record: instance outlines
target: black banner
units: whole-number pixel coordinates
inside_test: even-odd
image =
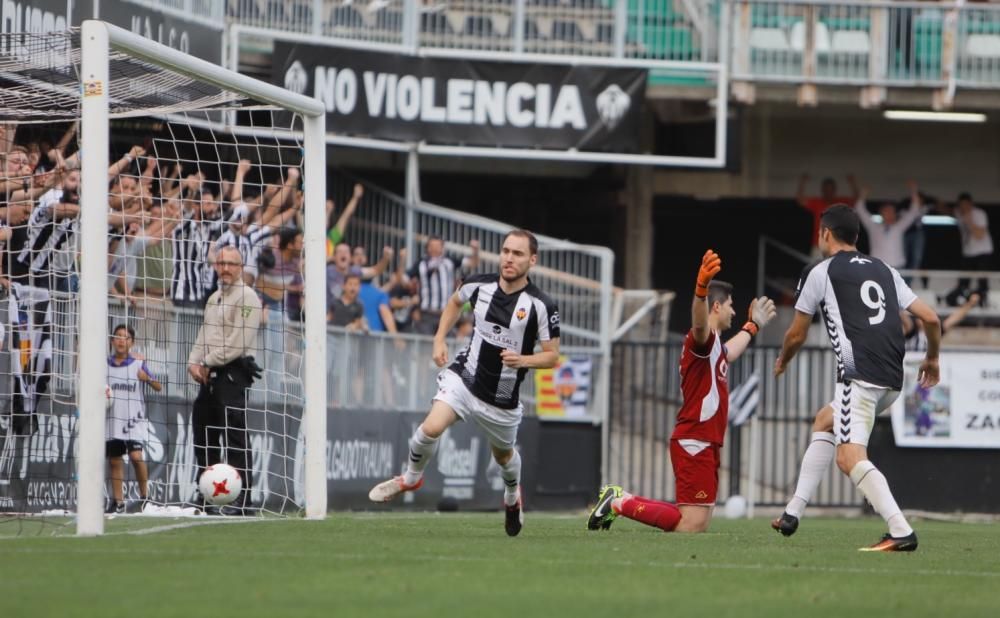
[[[184,15],[178,12],[168,12],[122,0],[33,0],[13,1],[7,0],[0,2],[0,33],[30,32],[37,33],[66,31],[69,27],[79,27],[83,20],[97,18],[167,46],[222,66],[224,23],[213,24],[195,15]]]
[[[437,144],[592,151],[635,152],[638,144],[639,107],[644,98],[647,70],[584,66],[550,65],[438,59],[275,41],[272,82],[295,92],[309,94],[326,103],[328,132],[399,141],[421,141]]]
[[[172,12],[162,11],[123,0],[78,0],[76,14],[82,19],[94,17],[118,26],[133,33],[188,54],[221,66],[223,62],[223,43],[224,23],[213,24],[207,19],[194,15],[183,15]]]
[[[65,31],[72,26],[78,26],[79,22],[74,20],[74,6],[75,0],[29,0],[15,1],[5,0],[0,3],[0,33],[4,34],[19,33],[32,33],[36,34]]]
[[[453,507],[463,509],[499,509],[504,485],[484,434],[473,424],[460,422],[443,434],[437,451],[425,472],[424,487],[391,505],[377,506],[368,502],[367,493],[375,484],[400,473],[408,452],[408,439],[426,414],[422,413],[329,410],[326,471],[330,509],[404,508],[435,509],[448,497]],[[75,511],[77,500],[76,467],[78,415],[75,408],[46,400],[38,417],[38,429],[30,438],[12,436],[9,415],[0,414],[0,512]],[[275,512],[294,512],[304,505],[304,437],[300,433],[300,410],[269,405],[267,411],[250,408],[247,415],[254,480],[251,497],[255,504]],[[149,496],[156,503],[177,505],[194,499],[198,475],[192,444],[189,401],[149,397],[146,412],[152,426],[144,454],[149,472]],[[524,457],[522,480],[525,487],[533,486],[538,438],[538,419],[526,417],[519,433],[519,447]],[[140,494],[130,464],[126,463],[125,498],[134,501]]]

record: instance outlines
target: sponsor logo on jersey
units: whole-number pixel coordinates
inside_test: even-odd
[[[864,265],[865,264],[872,263],[872,260],[858,256],[855,256],[850,259],[850,263],[855,263]]]
[[[696,499],[705,499],[709,496],[708,495],[704,490],[698,492],[695,496]]]

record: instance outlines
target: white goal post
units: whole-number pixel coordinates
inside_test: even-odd
[[[79,426],[77,535],[85,536],[101,535],[104,529],[103,502],[106,357],[107,342],[105,329],[92,327],[108,323],[108,249],[107,242],[109,118],[112,99],[110,53],[117,52],[258,102],[298,114],[303,118],[304,238],[304,278],[315,292],[305,296],[304,353],[304,403],[303,418],[305,442],[304,491],[306,518],[323,519],[327,506],[325,467],[326,441],[326,375],[325,290],[325,108],[319,101],[264,83],[163,46],[105,22],[89,20],[82,23],[80,84],[81,106],[80,326],[78,391]]]

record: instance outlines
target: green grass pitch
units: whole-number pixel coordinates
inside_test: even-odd
[[[878,539],[885,525],[878,519],[837,520],[805,519],[796,536],[786,539],[772,531],[765,520],[714,521],[710,533],[696,536],[663,533],[620,518],[609,532],[587,532],[584,514],[556,515],[528,512],[523,534],[513,540],[504,534],[501,514],[331,513],[326,521],[275,520],[228,524],[194,520],[120,518],[106,522],[106,537],[72,538],[72,527],[24,521],[0,523],[0,617],[131,616],[347,617],[541,616],[547,618],[602,616],[613,618],[702,616],[775,617],[855,616],[962,617],[1000,615],[1000,530],[997,526],[915,521],[921,547],[914,554],[864,554],[855,550]]]

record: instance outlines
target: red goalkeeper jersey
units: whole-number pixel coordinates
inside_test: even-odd
[[[728,420],[728,391],[727,374],[728,366],[726,349],[716,332],[712,332],[703,347],[695,343],[693,333],[689,331],[684,341],[680,364],[681,386],[683,401],[671,439],[692,439],[722,445]]]

